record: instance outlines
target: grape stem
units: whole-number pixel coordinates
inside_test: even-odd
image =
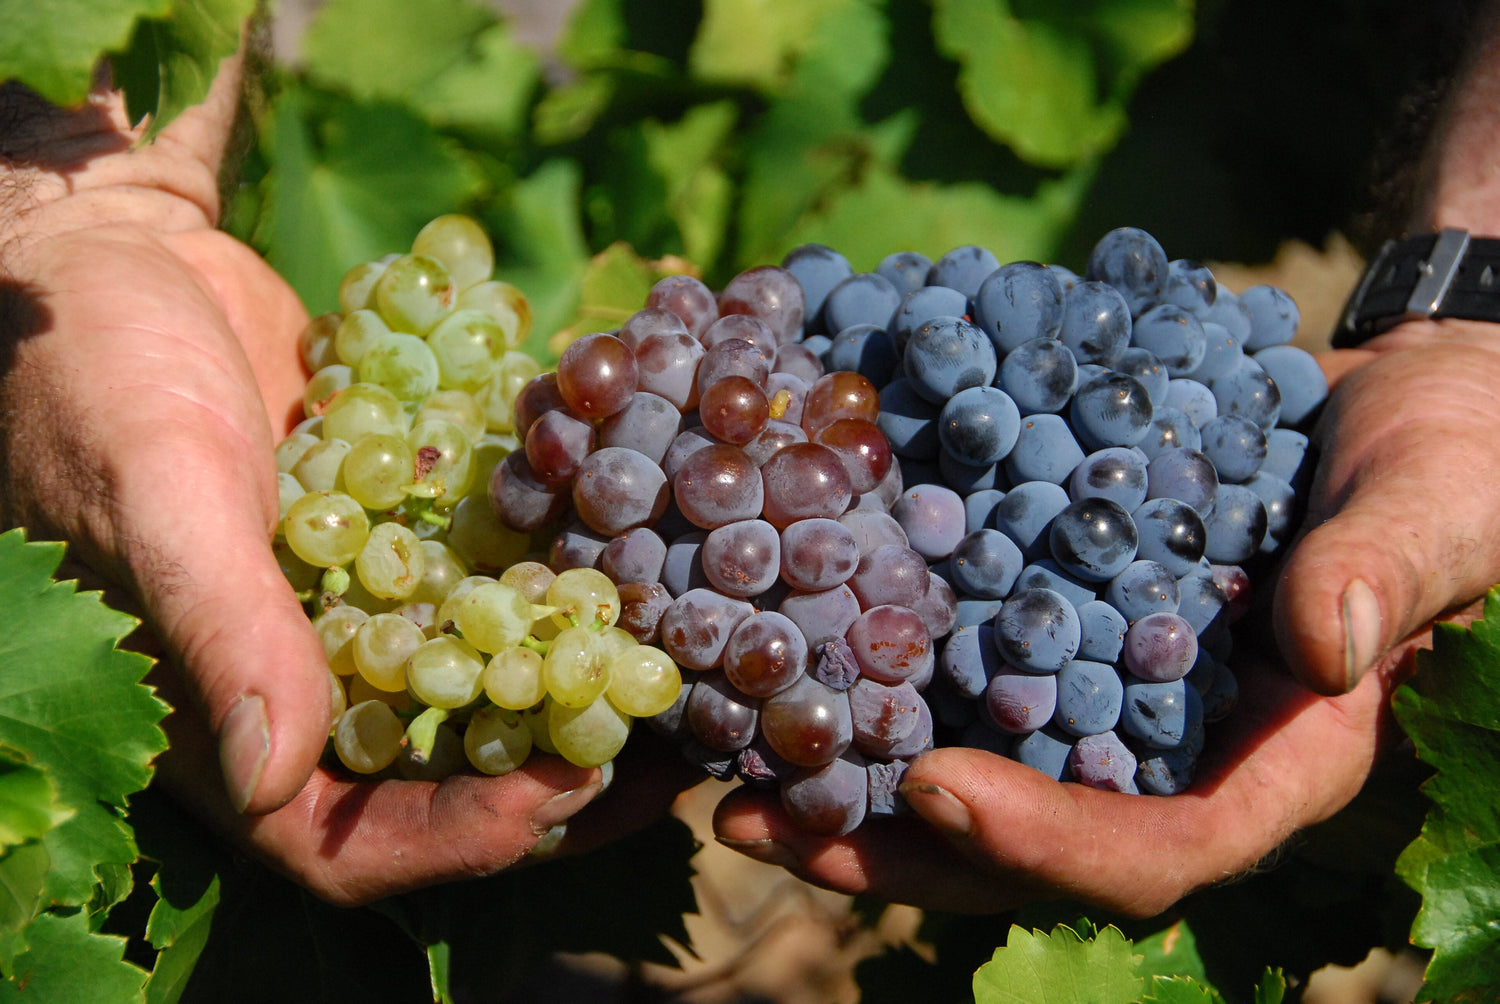
[[[428,764],[436,739],[436,730],[449,716],[448,709],[429,707],[414,718],[406,730],[405,738],[411,760],[418,765]]]

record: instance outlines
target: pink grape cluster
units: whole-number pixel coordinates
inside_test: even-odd
[[[685,672],[679,700],[650,723],[714,776],[778,787],[789,814],[809,832],[846,834],[866,817],[897,811],[896,786],[906,760],[933,745],[933,718],[921,692],[934,673],[937,648],[955,622],[954,592],[913,548],[891,510],[903,493],[900,470],[878,425],[879,393],[867,378],[851,372],[825,372],[819,357],[801,343],[805,298],[792,273],[769,265],[739,274],[717,295],[697,278],[678,275],[657,282],[645,305],[615,332],[586,335],[566,347],[554,372],[535,376],[515,398],[515,431],[523,446],[500,461],[490,481],[490,498],[500,522],[521,533],[553,532],[547,560],[553,570],[596,567],[615,582],[623,605],[619,623],[643,644],[660,645]]]

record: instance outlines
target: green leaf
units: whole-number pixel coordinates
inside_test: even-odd
[[[32,920],[41,904],[41,898],[51,864],[51,857],[42,843],[30,843],[13,848],[0,859],[0,931],[8,935],[17,935]],[[11,958],[21,949],[24,936],[0,944],[0,969],[9,974]]]
[[[48,831],[44,838],[53,866],[46,895],[54,902],[81,906],[93,897],[97,868],[104,865],[128,865],[135,860],[135,847],[119,816],[128,796],[144,788],[151,778],[151,759],[167,745],[158,724],[167,708],[140,682],[151,662],[146,657],[118,650],[117,643],[137,625],[135,619],[104,606],[98,593],[77,593],[75,583],[52,580],[64,552],[61,544],[28,543],[19,529],[0,535],[0,604],[13,626],[0,641],[0,744],[25,753],[31,763],[49,773],[62,804],[76,811],[73,817]]]
[[[1131,1004],[1139,999],[1145,981],[1136,972],[1140,960],[1133,954],[1131,944],[1117,928],[1107,927],[1085,942],[1072,928],[1060,925],[1049,935],[1012,926],[1004,948],[997,948],[991,961],[980,967],[974,976],[975,1004]]]
[[[1280,971],[1267,968],[1264,973],[1260,982],[1255,989],[1251,1004],[1282,1004],[1288,986],[1286,978]]]
[[[47,774],[42,770],[24,764],[0,751],[0,850],[8,850],[18,844],[38,838],[73,815],[73,809],[59,803],[56,790]]]
[[[1185,977],[1202,982],[1208,982],[1203,960],[1198,951],[1197,940],[1191,925],[1185,920],[1177,920],[1150,936],[1134,938],[1134,949],[1142,958],[1139,972],[1142,977],[1159,976]]]
[[[495,23],[495,16],[481,5],[464,0],[426,0],[418,5],[403,0],[330,0],[319,11],[303,38],[303,54],[312,81],[327,87],[345,90],[358,101],[394,100],[408,102],[447,71],[457,56],[462,58],[477,35]]]
[[[799,220],[856,182],[865,166],[892,163],[910,137],[910,123],[902,116],[878,125],[867,124],[860,115],[859,100],[873,85],[888,60],[887,22],[878,10],[857,0],[822,4],[820,21],[806,43],[789,81],[745,139],[743,147],[746,166],[738,222],[741,243],[736,258],[739,267],[763,263],[788,248],[786,236]]]
[[[777,259],[799,243],[816,242],[853,251],[855,267],[870,271],[887,252],[914,249],[935,258],[963,244],[978,244],[992,249],[1001,260],[1053,260],[1051,255],[1088,188],[1091,171],[1084,169],[1043,184],[1030,198],[1006,195],[978,182],[946,185],[909,181],[888,168],[872,167],[854,184],[838,190],[769,248],[766,257]]]
[[[255,9],[255,0],[173,0],[170,11],[162,18],[140,21],[128,48],[112,60],[116,85],[124,89],[132,122],[151,114],[144,138],[152,138],[183,110],[203,101],[223,59],[237,52],[246,22]]]
[[[1422,999],[1451,1000],[1495,999],[1500,993],[1500,972],[1492,964],[1500,950],[1500,848],[1500,809],[1492,795],[1500,786],[1500,693],[1492,684],[1500,665],[1500,590],[1492,590],[1485,599],[1484,618],[1466,629],[1444,624],[1434,630],[1432,650],[1418,653],[1418,673],[1393,696],[1396,718],[1414,742],[1419,757],[1437,771],[1422,787],[1432,804],[1420,835],[1398,859],[1397,873],[1423,896],[1422,906],[1411,931],[1413,942],[1434,950]]]
[[[1216,991],[1189,977],[1183,976],[1152,976],[1149,987],[1142,1004],[1224,1004],[1223,998]]]
[[[266,201],[254,241],[270,262],[298,291],[311,314],[337,309],[337,287],[344,273],[352,266],[409,246],[421,226],[442,213],[457,211],[480,192],[484,179],[463,152],[407,109],[396,105],[332,101],[307,89],[290,87],[275,99],[263,136],[272,166],[264,182]]]
[[[703,18],[689,54],[689,64],[693,77],[706,82],[749,87],[772,93],[790,85],[795,64],[806,49],[828,35],[822,22],[829,12],[849,6],[859,0],[800,0],[796,4],[774,0],[705,0]]]
[[[1186,47],[1192,37],[1193,16],[1191,0],[1089,0],[1076,4],[1026,4],[1004,0],[935,0],[934,32],[940,52],[960,63],[959,88],[971,118],[996,140],[1010,146],[1021,158],[1043,167],[1066,168],[1095,158],[1113,146],[1126,128],[1128,100],[1143,73]]]
[[[615,132],[611,159],[612,167],[590,201],[598,231],[627,242],[647,254],[676,253],[704,266],[715,262],[722,249],[729,220],[733,184],[720,159],[740,116],[735,103],[724,101],[691,107],[678,122],[666,124],[652,118]]]
[[[540,62],[487,7],[465,0],[440,0],[419,4],[395,0],[333,0],[321,9],[305,36],[304,53],[310,79],[324,86],[343,91],[364,102],[395,101],[402,103],[435,125],[463,127],[479,134],[501,139],[519,136],[526,125],[531,97],[540,80]]]
[[[576,161],[558,159],[547,162],[510,188],[506,201],[485,219],[496,246],[496,273],[523,290],[533,310],[533,331],[524,349],[546,364],[557,357],[548,347],[549,336],[571,322],[580,302],[580,283],[591,258],[579,215],[581,171]]]
[[[69,106],[81,103],[87,96],[98,59],[106,53],[123,50],[138,19],[166,16],[172,0],[56,0],[44,4],[23,0],[5,0],[0,5],[0,81],[16,79],[56,105]]]
[[[91,932],[86,913],[72,912],[67,914],[45,913],[35,918],[27,933],[27,950],[14,960],[14,974],[0,984],[0,1001],[53,1002],[68,1004],[84,1001],[112,1004],[142,1000],[142,988],[146,975],[141,969],[122,960],[126,939]]]

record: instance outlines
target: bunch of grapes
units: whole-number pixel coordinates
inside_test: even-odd
[[[530,329],[530,307],[516,287],[492,278],[493,250],[485,232],[467,216],[437,217],[418,233],[410,252],[358,265],[347,273],[339,289],[342,311],[315,317],[302,334],[299,350],[312,373],[304,397],[305,420],[276,448],[282,513],[275,544],[285,574],[307,603],[328,657],[334,698],[333,747],[344,766],[363,775],[392,770],[408,777],[438,778],[469,766],[492,775],[515,770],[535,746],[587,766],[605,764],[622,748],[633,720],[672,706],[682,682],[672,660],[617,626],[621,597],[607,576],[589,568],[556,574],[541,562],[524,560],[537,551],[530,535],[502,526],[491,508],[488,489],[494,467],[519,445],[513,434],[516,397],[541,367],[518,347]]]
[[[950,742],[1005,754],[1058,778],[1125,792],[1177,793],[1190,784],[1207,723],[1227,715],[1237,696],[1228,626],[1249,603],[1250,567],[1274,554],[1294,531],[1310,468],[1305,430],[1328,391],[1313,357],[1291,344],[1299,319],[1296,305],[1280,288],[1261,284],[1235,295],[1198,262],[1171,259],[1144,230],[1124,228],[1107,233],[1093,250],[1084,276],[1033,261],[1002,264],[982,246],[960,247],[936,262],[911,253],[893,254],[870,273],[855,273],[842,255],[821,245],[798,248],[783,263],[804,286],[808,312],[806,345],[832,366],[860,373],[881,388],[879,424],[897,455],[908,491],[894,509],[913,544],[957,593],[957,616],[926,694]]]
[[[497,466],[490,486],[496,513],[509,529],[530,534],[558,526],[547,557],[552,571],[599,569],[617,585],[625,611],[620,622],[642,644],[656,644],[689,673],[678,699],[651,720],[656,729],[678,741],[686,756],[717,776],[779,787],[790,814],[807,830],[847,833],[870,812],[893,812],[897,781],[907,759],[933,745],[933,717],[920,693],[935,672],[937,645],[954,624],[955,595],[908,543],[890,509],[901,493],[900,470],[878,425],[878,388],[858,373],[830,371],[803,344],[803,291],[787,270],[763,266],[738,275],[718,294],[688,275],[663,278],[619,331],[582,337],[565,349],[554,372],[534,377],[516,398],[515,428],[524,445]]]
[[[1251,574],[1293,534],[1311,468],[1306,428],[1328,392],[1313,358],[1293,345],[1297,307],[1275,286],[1229,291],[1202,264],[1168,258],[1150,234],[1127,227],[1104,235],[1081,277],[1054,265],[1000,261],[982,246],[959,247],[937,261],[903,251],[860,273],[836,250],[815,244],[737,276],[718,293],[688,274],[665,277],[621,328],[575,339],[550,372],[516,349],[530,326],[524,296],[492,278],[490,243],[470,219],[435,219],[406,254],[355,267],[343,280],[340,312],[315,319],[303,336],[307,420],[278,448],[284,516],[276,545],[324,640],[340,707],[333,747],[351,770],[436,778],[469,765],[492,774],[514,769],[534,746],[592,766],[613,758],[639,716],[713,776],[775,789],[800,827],[833,835],[902,809],[898,783],[910,758],[937,745],[969,745],[1014,758],[1056,778],[1123,792],[1177,793],[1189,786],[1206,729],[1236,703],[1229,625],[1248,605]]]

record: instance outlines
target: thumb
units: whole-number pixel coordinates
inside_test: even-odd
[[[1389,353],[1347,375],[1338,385],[1316,432],[1323,458],[1312,492],[1304,536],[1296,542],[1282,568],[1273,601],[1277,635],[1293,672],[1315,692],[1333,694],[1349,691],[1385,652],[1437,615],[1482,593],[1500,572],[1500,486],[1490,474],[1500,467],[1500,450],[1492,436],[1500,411],[1493,401],[1494,380],[1500,379],[1500,356],[1454,345],[1436,344],[1419,351]]]
[[[251,518],[244,525],[226,526],[210,548],[201,540],[168,535],[165,528],[155,531],[153,555],[133,570],[136,588],[168,650],[175,655],[189,690],[200,704],[217,741],[220,767],[229,801],[238,811],[260,814],[282,806],[302,789],[324,750],[330,726],[330,693],[327,662],[320,640],[276,563],[265,529]]]

